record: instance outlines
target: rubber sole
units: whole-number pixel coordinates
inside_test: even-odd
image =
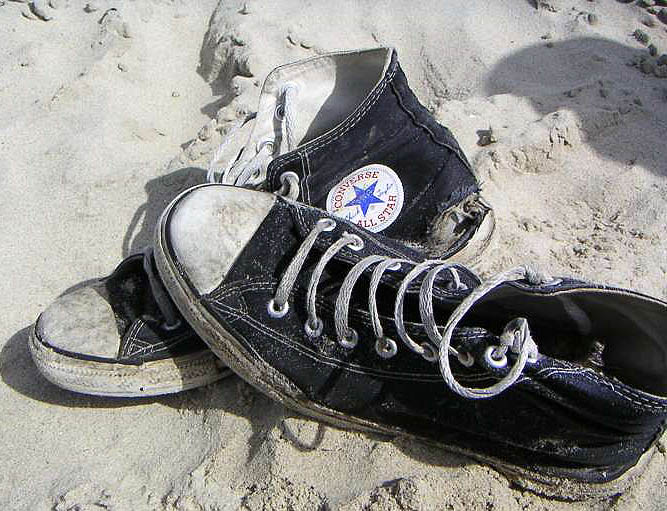
[[[214,317],[201,305],[173,263],[165,242],[166,221],[173,206],[191,189],[176,197],[163,213],[157,225],[154,252],[159,273],[174,302],[190,325],[218,357],[240,377],[272,399],[302,414],[343,429],[352,429],[392,436],[409,437],[473,459],[496,469],[517,486],[544,496],[566,500],[579,500],[608,497],[620,494],[627,490],[644,471],[655,450],[653,446],[639,458],[638,462],[619,477],[606,483],[589,483],[579,480],[546,473],[528,469],[509,463],[497,458],[452,445],[438,443],[431,439],[411,434],[403,430],[345,414],[311,401],[298,387],[255,354],[249,352],[242,343],[226,331]]]
[[[175,393],[212,383],[233,373],[211,351],[203,350],[189,355],[148,362],[138,365],[109,363],[77,359],[58,353],[40,341],[34,327],[29,335],[29,348],[35,364],[42,375],[55,385],[74,392],[91,395],[117,397],[147,397]]]

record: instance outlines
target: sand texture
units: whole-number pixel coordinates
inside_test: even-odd
[[[512,488],[505,477],[468,459],[400,438],[393,440],[326,427],[294,415],[235,378],[175,396],[143,400],[102,399],[68,393],[43,380],[32,364],[26,343],[30,325],[49,302],[74,284],[109,273],[122,258],[146,245],[162,207],[180,191],[203,180],[208,157],[234,120],[255,108],[263,78],[276,65],[335,50],[385,45],[397,47],[400,61],[418,98],[455,134],[477,170],[498,219],[496,238],[478,270],[485,275],[519,263],[536,263],[556,274],[570,274],[667,298],[667,81],[658,60],[667,49],[667,11],[609,0],[371,0],[318,2],[297,0],[116,0],[59,0],[24,2],[0,0],[0,473],[0,510],[129,510],[192,511],[312,509],[370,510],[663,509],[667,506],[667,472],[663,454],[657,453],[639,484],[618,499],[571,504],[550,500]]]

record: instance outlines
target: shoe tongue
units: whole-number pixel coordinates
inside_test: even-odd
[[[339,258],[354,263],[370,255],[380,255],[395,258],[407,259],[419,262],[425,259],[424,254],[417,250],[411,248],[402,242],[376,234],[324,211],[319,209],[295,203],[292,212],[293,221],[301,238],[305,238],[312,230],[318,221],[324,218],[330,218],[336,222],[337,227],[333,233],[323,232],[316,240],[314,246],[321,251],[325,250],[344,232],[360,236],[364,242],[364,247],[357,251],[346,247],[342,249],[335,258]]]
[[[451,340],[451,346],[460,351],[473,354],[480,360],[484,351],[490,345],[496,346],[500,345],[500,338],[492,332],[484,328],[476,327],[459,326],[454,329]],[[404,317],[405,332],[417,343],[427,342],[432,343],[427,334],[421,319],[416,311],[407,311],[412,317]],[[366,307],[366,300],[351,305],[350,316],[354,324],[368,326],[372,324],[372,318]],[[384,329],[384,334],[397,341],[400,337],[397,332],[393,314],[380,312],[379,317],[380,322]],[[444,324],[439,316],[439,326],[441,331]]]
[[[315,239],[314,247],[322,253],[345,232],[357,235],[363,240],[364,244],[360,251],[345,246],[332,258],[352,266],[370,255],[377,255],[419,262],[426,260],[425,254],[408,246],[403,242],[377,234],[371,232],[363,228],[334,216],[327,212],[311,207],[293,203],[292,218],[297,231],[302,239],[306,237],[316,225],[317,221],[323,218],[332,218],[336,223],[336,228],[330,232],[324,232]],[[476,287],[480,284],[479,279],[469,270],[463,266],[456,264],[451,264],[455,268],[461,282],[469,289]],[[405,275],[405,271],[386,272],[382,280],[396,289]],[[444,296],[439,284],[450,280],[447,276],[447,272],[443,271],[436,278],[434,291],[436,298]],[[408,289],[413,290],[419,287],[420,279],[416,279]]]
[[[265,140],[275,140],[275,149],[274,158],[288,152],[286,139],[281,132],[282,122],[276,111],[281,104],[284,84],[294,85],[297,90],[293,105],[294,119],[293,127],[294,139],[297,146],[331,130],[347,118],[382,79],[391,59],[392,50],[388,48],[377,49],[329,54],[300,61],[278,67],[269,73],[263,85],[260,95],[257,116],[245,147],[252,153]]]

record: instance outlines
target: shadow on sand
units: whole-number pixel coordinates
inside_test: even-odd
[[[246,462],[250,462],[255,458],[276,428],[280,429],[280,436],[296,449],[302,452],[317,452],[322,444],[329,426],[318,424],[313,435],[311,427],[305,434],[295,430],[288,419],[302,417],[260,393],[234,375],[230,377],[201,388],[165,396],[145,398],[120,398],[93,396],[71,392],[53,385],[38,372],[29,352],[28,338],[32,325],[19,331],[6,342],[0,353],[0,377],[7,386],[29,399],[67,408],[124,408],[157,403],[180,410],[216,410],[246,419],[252,428]],[[395,441],[398,448],[407,455],[429,465],[455,467],[471,463],[465,457],[447,452],[429,445],[407,439],[400,439]],[[377,434],[363,433],[370,441],[389,441],[389,437]]]
[[[527,98],[536,110],[544,115],[561,110],[574,111],[584,128],[587,145],[594,149],[602,158],[627,164],[631,162],[641,165],[660,176],[667,176],[667,168],[663,158],[656,158],[655,151],[664,146],[664,136],[667,131],[667,80],[648,75],[642,75],[639,70],[628,65],[648,55],[645,49],[634,48],[606,39],[586,37],[557,42],[543,42],[515,52],[499,61],[488,73],[485,80],[485,93],[490,96],[506,94]],[[614,131],[614,137],[599,136],[606,130],[617,126],[623,127]],[[655,130],[656,123],[664,125],[662,130]]]
[[[41,376],[32,361],[28,345],[28,337],[32,326],[28,326],[15,333],[4,345],[0,354],[0,378],[10,387],[28,398],[52,404],[70,407],[112,407],[133,406],[150,402],[160,402],[167,405],[179,406],[181,399],[177,396],[166,396],[158,398],[145,398],[129,399],[88,396],[65,391],[53,385]],[[153,231],[161,213],[171,200],[184,190],[204,182],[206,173],[202,168],[187,167],[150,180],[145,186],[146,200],[136,211],[123,239],[122,250],[125,257],[131,254],[141,252],[144,247],[152,243]],[[62,294],[72,292],[98,280],[91,279],[76,284],[66,290]]]
[[[122,252],[124,257],[140,252],[153,242],[153,231],[162,212],[171,201],[182,192],[192,187],[206,182],[206,170],[196,167],[186,167],[155,178],[148,181],[144,187],[146,194],[146,201],[135,212],[124,237],[122,245]]]

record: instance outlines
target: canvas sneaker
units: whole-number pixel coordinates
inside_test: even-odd
[[[450,131],[437,123],[410,90],[393,49],[383,48],[330,54],[282,66],[270,73],[261,91],[258,112],[249,116],[252,130],[241,154],[222,168],[220,158],[245,119],[232,131],[215,153],[209,169],[209,180],[220,180],[240,186],[264,188],[324,208],[371,231],[408,241],[418,248],[435,251],[444,256],[466,260],[478,257],[487,245],[495,224],[493,213],[479,193],[479,187],[468,162]],[[32,353],[41,372],[55,384],[83,393],[137,396],[174,392],[208,383],[226,374],[184,322],[176,329],[162,328],[160,319],[144,320],[159,303],[160,318],[174,308],[160,290],[159,278],[142,267],[152,260],[137,256],[126,260],[110,278],[60,298],[39,318],[31,342]],[[111,286],[124,291],[111,297],[103,290]]]
[[[60,387],[77,392],[96,395],[129,397],[158,395],[176,392],[209,384],[231,373],[198,337],[184,320],[169,298],[156,272],[151,251],[126,258],[109,276],[83,286],[61,296],[38,317],[29,339],[30,350],[37,368],[49,380]]]
[[[476,261],[488,244],[495,226],[493,211],[480,194],[480,187],[462,150],[450,131],[438,123],[412,92],[399,64],[396,51],[389,47],[327,54],[277,67],[267,76],[260,94],[258,111],[239,122],[252,121],[251,129],[243,149],[235,160],[222,164],[215,155],[208,172],[210,181],[271,191],[325,210],[367,229],[414,245],[431,253],[465,262]],[[223,149],[238,132],[233,131],[221,145]]]
[[[181,194],[163,213],[155,238],[156,265],[169,292],[189,324],[234,372],[274,399],[298,411],[334,425],[421,439],[468,455],[493,466],[523,486],[545,494],[569,498],[620,493],[644,467],[667,419],[667,303],[638,293],[565,278],[555,278],[521,267],[482,283],[465,267],[442,260],[425,260],[421,253],[364,229],[336,215],[271,194],[217,185],[204,185]]]

